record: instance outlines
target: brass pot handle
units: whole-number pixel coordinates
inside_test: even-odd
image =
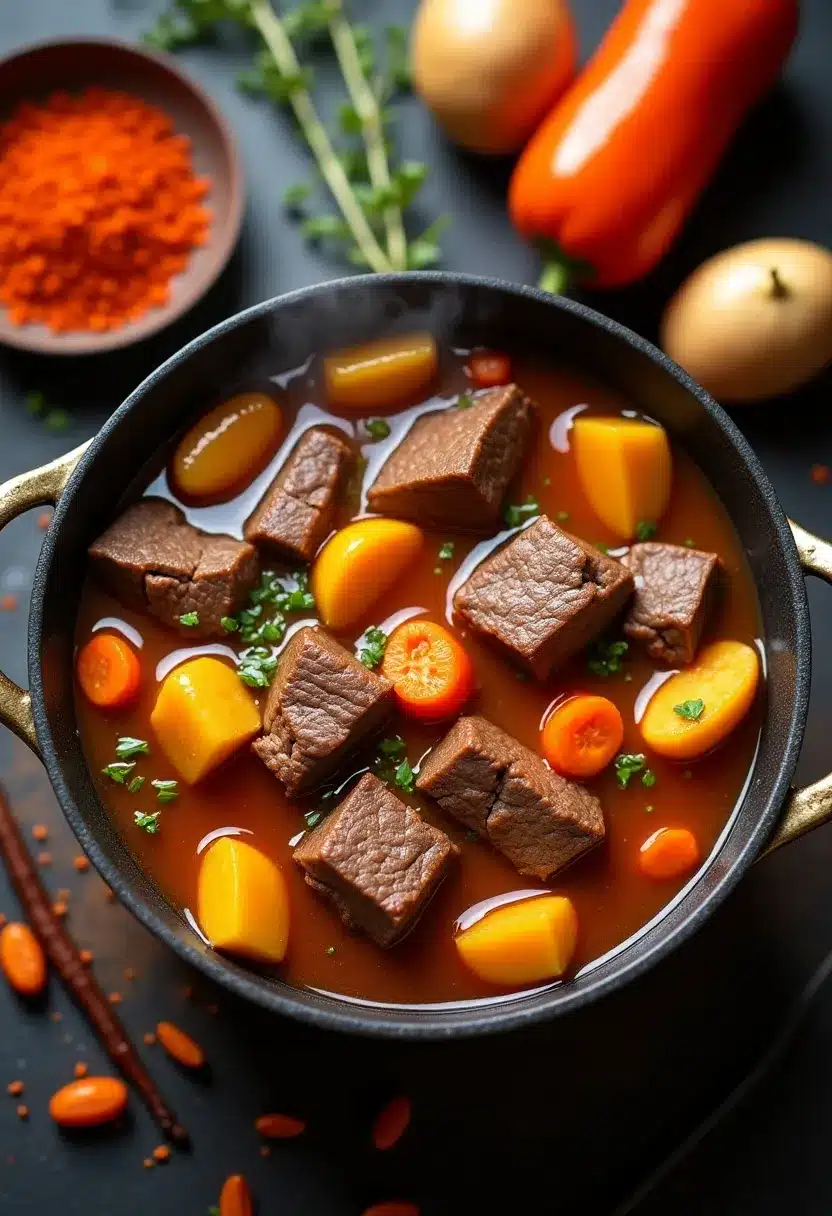
[[[768,854],[828,821],[832,815],[832,773],[807,787],[792,789],[786,802],[782,816],[763,855]],[[815,536],[794,522],[789,520],[801,564],[805,572],[820,577],[832,585],[832,544]]]
[[[43,467],[19,475],[0,485],[0,531],[13,519],[33,507],[50,503],[55,504],[88,445],[86,443]],[[0,723],[13,731],[39,755],[29,692],[22,689],[0,671]]]

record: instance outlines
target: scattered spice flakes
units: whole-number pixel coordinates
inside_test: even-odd
[[[15,594],[7,593],[0,597],[0,611],[8,612],[12,612],[16,610],[18,606],[18,598]]]
[[[47,826],[42,824],[36,824],[31,828],[32,835],[35,840],[39,842],[44,842],[48,838],[49,832]]]
[[[832,470],[828,465],[817,463],[811,466],[810,475],[812,481],[816,484],[829,484],[832,480]]]
[[[143,1167],[146,1169],[150,1169],[154,1168],[155,1164],[152,1158],[143,1158]]]
[[[165,1163],[169,1161],[171,1154],[170,1148],[166,1145],[160,1144],[153,1150],[152,1157],[158,1163]]]
[[[78,855],[73,858],[72,864],[75,870],[80,873],[86,872],[89,868],[89,861],[87,857],[83,855]]]
[[[412,1108],[410,1100],[403,1095],[392,1099],[376,1118],[372,1131],[372,1140],[376,1150],[385,1151],[391,1149],[401,1138],[407,1129],[411,1120]]]
[[[37,523],[38,528],[44,531],[48,529],[51,523],[53,516],[53,512],[49,511],[44,511],[38,516]]]
[[[63,1015],[61,1012],[56,1010],[51,1012],[50,1016],[51,1020],[55,1023],[62,1021]]]
[[[174,1024],[168,1021],[159,1021],[156,1030],[156,1036],[158,1041],[167,1053],[182,1066],[191,1069],[201,1069],[205,1063],[205,1054],[200,1045],[190,1036]]]
[[[7,1091],[10,1096],[17,1097],[21,1095],[24,1091],[24,1083],[20,1080],[11,1081],[7,1086]]]
[[[24,1104],[19,1104],[16,1108],[16,1113],[19,1119],[24,1120],[28,1120],[30,1112],[28,1106]]]
[[[255,1127],[258,1133],[267,1139],[291,1139],[300,1135],[307,1129],[305,1120],[283,1114],[273,1113],[260,1116],[255,1121]]]
[[[82,1061],[78,1061],[74,1067],[74,1077],[77,1079],[81,1079],[87,1076],[88,1072],[88,1065]]]
[[[6,914],[0,913],[0,929],[7,923],[7,919]]]
[[[137,974],[134,968],[130,967],[126,967],[123,972],[123,977],[127,982],[131,982],[135,980]]]
[[[53,904],[52,909],[55,916],[61,919],[67,916],[68,912],[68,905],[63,901],[58,900]]]
[[[104,896],[107,901],[113,903],[116,901],[116,896],[114,892],[110,887],[105,884],[104,887]]]
[[[82,949],[78,951],[80,959],[83,965],[88,966],[93,962],[94,956],[92,951],[88,949]]]
[[[56,897],[59,901],[68,903],[71,898],[71,891],[66,888],[60,888],[56,893]]]
[[[51,865],[52,861],[52,856],[50,852],[46,851],[42,851],[38,853],[37,858],[38,864],[43,867],[47,867]]]
[[[110,1004],[116,1005],[121,1003],[123,998],[121,993],[117,991],[109,993],[107,998]]]
[[[271,1146],[267,1145],[261,1145],[259,1149],[259,1153],[262,1158],[266,1158],[270,1156],[272,1151]]]
[[[146,1045],[150,1046],[155,1044],[157,1040],[156,1034],[152,1032],[146,1032],[143,1036],[143,1041]]]

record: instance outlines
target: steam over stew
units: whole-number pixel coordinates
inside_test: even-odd
[[[450,352],[424,333],[333,353],[224,402],[206,401],[190,432],[173,438],[167,467],[92,544],[77,637],[77,706],[84,749],[101,797],[143,868],[213,946],[254,966],[274,968],[289,982],[376,1001],[432,1003],[489,996],[569,978],[638,931],[667,904],[707,858],[737,803],[752,764],[761,712],[758,612],[754,590],[728,517],[700,473],[655,422],[588,376],[511,352]]]

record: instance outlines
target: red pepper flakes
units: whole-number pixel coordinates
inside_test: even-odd
[[[170,1159],[171,1151],[167,1145],[162,1144],[156,1147],[153,1151],[152,1155],[154,1160],[159,1163],[165,1163]]]
[[[110,1003],[114,1005],[120,1004],[122,1001],[122,994],[117,991],[109,993],[107,998]]]
[[[68,913],[68,905],[64,902],[59,900],[52,904],[52,908],[54,915],[60,919],[66,917]]]
[[[28,1106],[24,1104],[19,1104],[16,1108],[16,1113],[19,1119],[23,1120],[27,1120],[30,1114]]]
[[[94,956],[92,951],[88,949],[81,949],[79,952],[79,957],[83,965],[88,966],[93,962]]]
[[[47,826],[42,824],[37,824],[32,827],[31,832],[34,839],[39,842],[43,842],[48,838],[49,832]]]
[[[268,1139],[287,1139],[294,1138],[302,1134],[306,1128],[306,1122],[302,1119],[282,1114],[273,1113],[260,1116],[255,1121],[255,1127],[258,1133]]]
[[[143,1165],[145,1169],[150,1169],[154,1168],[155,1163],[152,1158],[145,1158],[143,1161]]]
[[[811,466],[810,475],[813,482],[817,484],[829,484],[832,479],[832,470],[828,465],[817,463]]]
[[[128,982],[133,982],[136,978],[136,973],[135,969],[131,967],[126,967],[123,972],[123,978]]]
[[[42,851],[38,853],[37,860],[39,865],[46,868],[52,864],[52,856],[50,852],[46,851]]]
[[[49,511],[43,511],[38,517],[37,524],[39,529],[44,531],[48,529],[51,523],[53,516],[53,512]]]
[[[77,872],[86,872],[89,868],[89,860],[83,855],[78,855],[73,858],[72,865]]]
[[[0,597],[0,611],[9,612],[15,611],[18,606],[18,597],[12,594],[8,593]]]
[[[60,888],[56,894],[57,901],[68,903],[71,897],[71,891],[66,888]]]
[[[105,884],[104,887],[104,896],[107,901],[113,903],[116,901],[116,896],[114,891],[110,887]]]
[[[50,1015],[51,1020],[55,1023],[59,1023],[62,1019],[63,1015],[60,1011],[53,1011]]]
[[[409,1098],[400,1096],[393,1099],[378,1115],[373,1126],[372,1138],[375,1148],[381,1151],[389,1150],[398,1142],[408,1127],[411,1119],[411,1104]]]
[[[87,1076],[88,1072],[88,1065],[82,1061],[78,1061],[74,1067],[74,1075],[76,1079],[81,1079]]]
[[[24,1083],[20,1080],[15,1080],[8,1084],[7,1089],[8,1094],[15,1097],[20,1096],[24,1090]]]
[[[157,1039],[155,1033],[151,1032],[146,1032],[143,1036],[143,1040],[146,1045],[152,1045],[156,1043]]]

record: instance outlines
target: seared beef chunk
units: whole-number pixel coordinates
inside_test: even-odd
[[[337,807],[319,826],[305,835],[294,852],[294,858],[306,872],[306,883],[331,899],[347,925],[365,932],[382,947],[391,946],[412,928],[447,871],[457,850],[445,833],[427,823],[401,801],[374,774],[366,773]]]
[[[467,410],[455,407],[419,418],[385,464],[369,492],[369,506],[372,511],[409,520],[428,527],[488,531],[495,523],[508,485],[520,465],[531,427],[532,404],[515,384],[479,396]]]
[[[474,632],[492,642],[541,680],[605,629],[625,605],[633,590],[633,575],[618,562],[557,527],[543,515],[475,569],[453,598],[456,617]]]
[[[513,863],[520,873],[545,880],[604,839],[605,827],[600,803],[582,787],[566,780],[550,770],[539,756],[482,717],[462,717],[423,762],[416,788],[436,799],[442,809],[487,839]]]
[[[187,523],[182,512],[173,504],[162,499],[144,498],[127,509],[88,549],[92,571],[100,584],[127,606],[148,610],[165,623],[191,638],[226,637],[220,618],[234,614],[259,576],[256,549],[229,536],[204,533]],[[199,624],[181,626],[180,616],[196,612]]]
[[[284,785],[290,795],[300,794],[321,784],[334,770],[344,755],[381,724],[393,709],[392,686],[389,681],[364,667],[354,656],[322,631],[305,626],[293,636],[281,657],[276,675],[270,689],[264,717],[264,735],[252,744],[253,750]]]
[[[314,428],[304,433],[264,497],[245,525],[244,534],[249,543],[266,546],[289,558],[309,562],[331,530],[339,490],[352,457],[352,452],[342,438],[322,428]]]
[[[649,656],[670,665],[687,664],[693,661],[708,616],[715,600],[719,581],[719,559],[715,554],[669,544],[651,542],[634,545],[623,560],[635,577],[635,596],[624,626],[625,636],[645,644]]]

